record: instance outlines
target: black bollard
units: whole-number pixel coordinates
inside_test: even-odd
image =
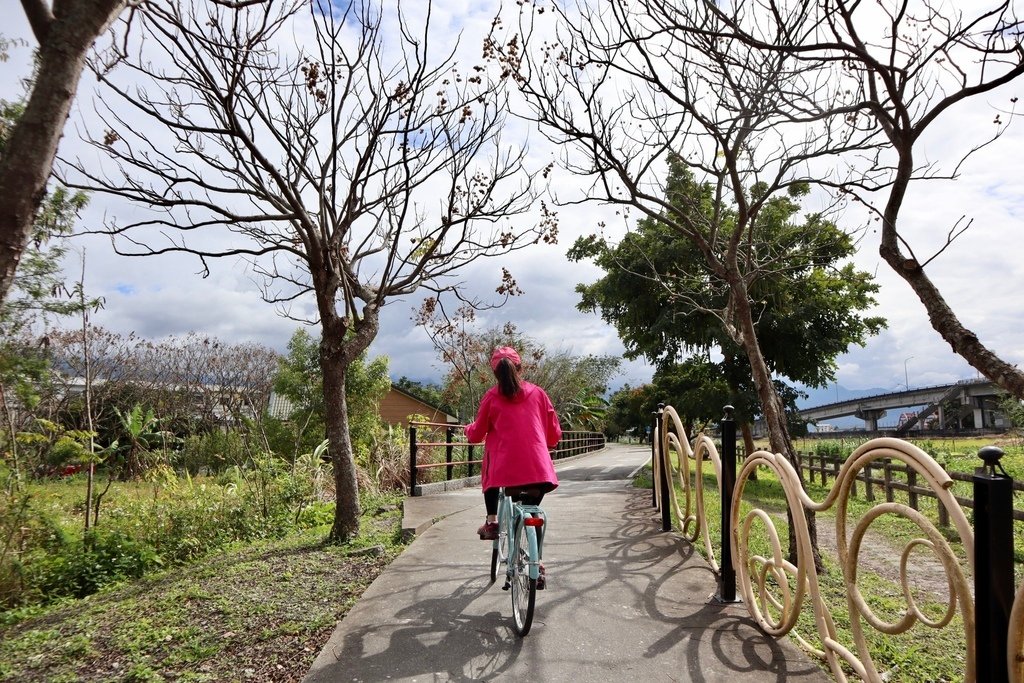
[[[658,503],[658,482],[654,480],[654,475],[656,467],[655,459],[657,456],[657,450],[655,447],[655,443],[654,432],[652,432],[649,440],[651,447],[652,458],[651,462],[652,468],[652,507],[657,507]],[[658,422],[658,411],[652,411],[652,420],[653,424],[652,429],[656,429]]]
[[[446,470],[446,481],[451,481],[453,477],[453,445],[454,427],[447,427],[446,432],[446,461],[447,465]]]
[[[731,544],[733,520],[731,514],[731,503],[736,482],[736,425],[733,414],[735,408],[728,404],[724,409],[724,416],[720,423],[722,446],[721,452],[722,468],[721,529],[721,582],[718,600],[722,602],[737,602],[736,593],[736,575],[734,567]]]
[[[975,553],[975,597],[976,619],[975,630],[977,681],[987,683],[1004,683],[1008,681],[1007,656],[1009,618],[1014,598],[1013,577],[1012,479],[1002,471],[999,461],[1004,452],[994,445],[981,448],[978,455],[986,465],[976,469],[973,477],[974,499]]]
[[[410,492],[410,496],[417,496],[417,446],[416,439],[417,431],[415,427],[409,427],[410,439]]]
[[[670,487],[669,468],[669,455],[666,440],[662,439],[664,403],[659,403],[656,421],[656,438],[660,455],[661,472],[660,487],[662,531],[670,531],[672,527],[671,512],[669,504]]]

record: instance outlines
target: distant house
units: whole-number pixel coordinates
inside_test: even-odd
[[[393,386],[382,400],[379,407],[379,413],[383,422],[392,425],[400,425],[404,428],[408,426],[408,419],[410,415],[421,415],[426,417],[429,422],[458,424],[458,418],[435,406],[399,388]]]
[[[418,415],[425,416],[429,422],[458,424],[458,419],[444,410],[417,397],[399,388],[392,386],[386,396],[382,399],[378,409],[381,420],[387,424],[408,427],[409,415]],[[292,412],[292,406],[287,399],[277,394],[271,394],[268,406],[268,413],[273,417],[284,419]]]

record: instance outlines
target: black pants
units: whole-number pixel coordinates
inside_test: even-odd
[[[484,496],[487,515],[492,516],[497,514],[499,495],[499,488],[495,487],[484,490]],[[540,505],[541,502],[546,492],[542,488],[538,488],[535,495],[528,495],[524,494],[519,497],[520,501],[524,504],[531,505]]]

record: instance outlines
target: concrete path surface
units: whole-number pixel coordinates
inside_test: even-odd
[[[543,500],[549,523],[544,555],[549,588],[538,593],[533,628],[525,638],[517,638],[511,627],[511,595],[489,579],[490,542],[480,541],[475,533],[485,514],[479,488],[409,499],[405,515],[432,520],[413,543],[380,575],[336,629],[306,677],[308,683],[335,681],[450,681],[513,680],[554,682],[631,681],[823,682],[831,680],[795,644],[766,637],[756,627],[741,604],[718,604],[716,578],[705,561],[675,532],[660,532],[660,520],[651,504],[651,492],[631,488],[628,476],[650,456],[647,447],[612,444],[601,452],[557,465],[561,486]]]

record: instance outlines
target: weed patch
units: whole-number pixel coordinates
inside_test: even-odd
[[[185,567],[155,574],[90,596],[17,615],[8,613],[8,623],[0,628],[0,673],[5,681],[235,681],[239,680],[288,681],[301,680],[336,624],[383,568],[402,550],[400,497],[382,496],[365,501],[361,527],[366,532],[345,547],[323,543],[329,527],[306,530],[283,539],[238,546]],[[381,545],[382,553],[352,553],[352,549]]]

